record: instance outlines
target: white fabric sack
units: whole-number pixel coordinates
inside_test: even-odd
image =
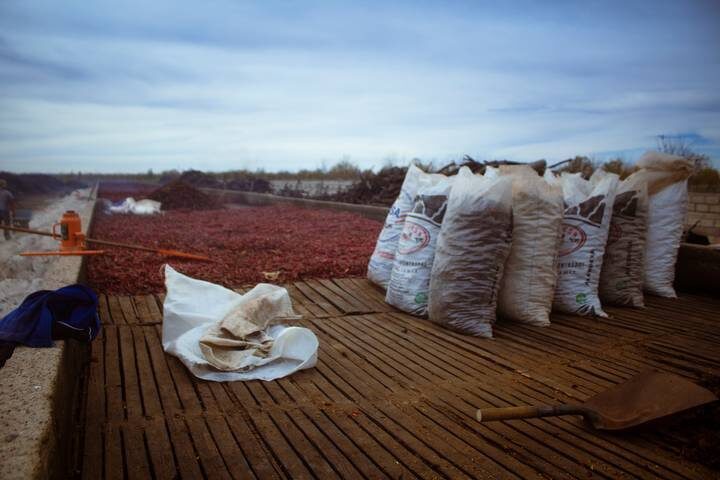
[[[559,254],[558,279],[552,307],[558,311],[572,314],[607,317],[606,313],[602,310],[598,292],[598,288],[604,253],[612,215],[612,209],[619,178],[616,174],[608,174],[594,185],[579,174],[563,173],[560,178],[563,191],[565,207],[563,223],[563,236]]]
[[[550,324],[549,314],[552,306],[552,300],[557,280],[557,264],[563,221],[563,202],[562,189],[557,182],[550,183],[529,166],[516,166],[500,167],[499,175],[509,175],[512,180],[513,200],[513,220],[512,245],[504,270],[498,300],[498,312],[501,317],[538,326],[546,326]]]
[[[368,266],[368,280],[386,289],[389,283],[396,253],[398,242],[404,226],[406,216],[414,206],[414,202],[418,192],[421,188],[437,184],[447,177],[440,174],[427,174],[415,165],[410,165],[402,185],[400,194],[391,207],[379,236]]]
[[[281,325],[270,325],[265,333],[273,340],[272,346],[266,356],[248,355],[239,367],[243,369],[238,371],[221,371],[211,365],[200,346],[200,339],[216,324],[226,318],[229,313],[261,297],[265,297],[278,304],[283,316],[292,316],[291,299],[284,288],[268,284],[259,284],[251,291],[243,295],[218,285],[184,276],[166,264],[165,273],[167,291],[164,306],[162,342],[166,352],[179,358],[186,367],[198,378],[214,381],[230,381],[259,379],[269,381],[289,375],[299,370],[314,367],[317,361],[318,340],[311,330],[300,327],[288,327]]]
[[[429,285],[436,244],[447,205],[448,196],[454,177],[447,177],[436,185],[420,188],[412,211],[407,214],[399,241],[391,276],[386,295],[386,302],[408,313],[419,316],[427,315],[427,303]]]
[[[654,152],[648,152],[636,163],[642,169],[636,174],[647,180],[649,205],[646,246],[644,288],[647,293],[663,297],[677,298],[673,286],[677,256],[682,237],[688,205],[687,179],[692,174],[693,162],[686,158]]]
[[[107,211],[112,214],[118,214],[116,213],[124,214],[149,215],[156,214],[161,212],[161,203],[153,200],[146,199],[138,201],[131,197],[127,197],[121,204],[117,205],[110,204],[107,208]]]
[[[644,307],[643,292],[645,243],[647,227],[648,204],[647,181],[635,173],[619,183],[613,206],[613,210],[600,279],[599,290],[602,303],[621,306]],[[597,170],[590,180],[596,184],[608,174],[602,170]]]
[[[510,250],[512,231],[512,194],[510,178],[490,179],[480,175],[475,175],[466,167],[462,167],[455,179],[449,196],[447,209],[438,239],[431,273],[428,308],[429,319],[445,327],[467,334],[486,337],[492,337],[492,326],[495,320],[498,289],[502,278],[504,265]]]

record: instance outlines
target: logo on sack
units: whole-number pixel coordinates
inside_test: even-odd
[[[587,239],[586,233],[580,228],[576,226],[568,224],[563,224],[563,239],[561,248],[559,252],[560,256],[568,255],[580,249],[585,243]]]
[[[587,199],[579,204],[571,206],[566,206],[565,213],[564,211],[566,217],[573,217],[585,223],[598,227],[601,225],[603,219],[605,207],[605,195],[597,195]]]
[[[631,218],[637,217],[638,199],[639,192],[635,191],[628,191],[617,195],[615,201],[613,208],[613,216],[619,216]]]
[[[415,223],[406,222],[405,227],[401,235],[399,244],[398,253],[403,254],[407,254],[414,253],[423,249],[430,243],[430,234],[428,230],[422,226]]]

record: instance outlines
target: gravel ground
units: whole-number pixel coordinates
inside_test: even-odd
[[[49,278],[49,267],[57,261],[57,257],[24,257],[17,255],[24,251],[41,251],[58,250],[59,242],[49,237],[16,233],[12,233],[12,238],[8,241],[0,234],[0,295],[0,318],[18,305],[28,294],[41,289],[50,288],[60,282],[64,283],[64,279],[56,278]],[[58,221],[65,210],[80,210],[87,203],[86,196],[90,190],[80,190],[61,198],[49,200],[46,206],[33,212],[29,228],[50,231],[52,224]]]

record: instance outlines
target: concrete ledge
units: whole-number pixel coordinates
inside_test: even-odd
[[[33,349],[19,346],[0,372],[0,479],[42,479],[67,477],[71,455],[75,401],[79,394],[82,372],[88,351],[87,346],[73,341],[58,341],[53,348]],[[81,282],[84,278],[84,267],[85,257],[58,257],[48,277],[63,279],[42,286],[48,289],[56,289],[68,284]],[[91,227],[97,188],[93,188],[85,207],[80,213],[85,232]]]
[[[300,198],[287,197],[275,195],[241,191],[204,188],[201,190],[217,198],[222,202],[227,203],[237,203],[256,206],[282,204],[286,204],[309,208],[315,208],[336,210],[357,213],[366,217],[380,221],[384,221],[390,208],[385,207],[315,200]]]

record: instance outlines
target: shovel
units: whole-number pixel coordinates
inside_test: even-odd
[[[625,382],[609,388],[599,393],[580,404],[571,405],[488,408],[477,409],[477,420],[482,422],[567,415],[581,415],[587,423],[596,429],[609,430],[622,430],[677,413],[718,400],[715,394],[678,375],[651,371],[641,373]]]

